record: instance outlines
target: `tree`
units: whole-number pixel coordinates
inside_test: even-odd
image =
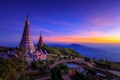
[[[68,73],[68,72],[70,69],[66,64],[62,63],[60,64],[59,65],[60,69],[64,72]]]
[[[52,69],[51,74],[51,80],[57,80],[57,75],[54,69],[53,71]]]
[[[74,70],[75,74],[72,76],[72,80],[89,80],[83,73],[79,72],[76,70]]]
[[[89,62],[90,60],[90,58],[86,57],[85,56],[85,61]]]
[[[98,74],[97,73],[95,69],[89,69],[87,70],[89,74],[90,73],[94,75]]]
[[[64,80],[62,76],[61,71],[59,67],[56,67],[52,69],[51,74],[51,80]]]
[[[0,78],[4,80],[18,80],[18,77],[15,65],[13,65],[14,63],[7,59],[4,59],[0,60]]]
[[[104,62],[104,59],[100,58],[99,61],[100,62]]]
[[[39,74],[43,76],[49,75],[50,73],[50,69],[48,65],[43,65],[39,67]]]
[[[31,66],[33,70],[38,70],[40,66],[40,63],[37,61],[33,62],[32,61]]]
[[[19,70],[20,72],[24,72],[28,67],[27,62],[25,55],[26,51],[25,52],[25,47],[24,49],[21,45],[18,49],[18,54],[19,52],[18,56],[19,60],[20,67],[19,65]]]
[[[49,63],[54,64],[55,62],[55,60],[53,59],[49,61],[51,62]]]

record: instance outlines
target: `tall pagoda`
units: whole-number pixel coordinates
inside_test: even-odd
[[[35,51],[35,49],[34,45],[32,41],[32,37],[30,33],[30,23],[27,15],[26,18],[24,30],[23,32],[21,41],[19,46],[20,46],[24,47],[27,53],[31,53]]]

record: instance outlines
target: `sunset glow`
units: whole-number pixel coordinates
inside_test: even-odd
[[[45,0],[46,1],[40,0],[35,0],[34,2],[26,0],[6,1],[3,0],[0,4],[0,10],[2,11],[0,14],[0,36],[2,37],[0,40],[1,44],[5,45],[2,43],[5,42],[9,42],[7,43],[14,42],[19,43],[20,41],[22,32],[24,28],[25,16],[26,18],[26,11],[29,15],[30,23],[30,28],[32,36],[34,43],[37,43],[39,36],[41,30],[46,42],[55,42],[74,43],[112,43],[120,43],[120,4],[119,6],[120,1],[118,0],[114,1],[114,0],[104,0],[62,0],[51,0],[53,1]],[[13,3],[15,3],[15,8],[13,4]]]
[[[90,36],[86,37],[82,36],[61,36],[57,37],[59,36],[56,36],[52,37],[44,37],[45,42],[57,42],[70,43],[106,43],[107,45],[107,43],[111,44],[109,43],[113,44],[116,43],[114,44],[119,43],[120,45],[120,38],[110,37],[98,37]],[[35,37],[33,38],[37,40],[34,41],[38,41],[38,39],[39,37]]]

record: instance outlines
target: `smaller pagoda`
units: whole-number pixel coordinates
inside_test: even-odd
[[[37,46],[39,49],[43,47],[44,45],[42,36],[42,32],[40,32],[40,35],[39,40],[37,44]]]
[[[44,46],[42,35],[42,32],[40,32],[40,35],[39,40],[37,44],[37,49],[34,55],[34,60],[45,60],[47,58],[47,54],[48,54],[46,50],[44,48],[45,44]]]

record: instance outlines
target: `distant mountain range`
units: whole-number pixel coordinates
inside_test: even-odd
[[[53,44],[49,46],[56,47],[60,47],[67,48],[71,48],[75,50],[81,54],[87,57],[91,58],[96,57],[98,59],[102,58],[103,59],[107,59],[111,61],[120,61],[119,59],[120,59],[120,58],[116,58],[117,57],[119,57],[114,55],[116,53],[111,53],[100,49],[94,48],[93,48],[86,46],[78,44],[62,45],[54,44]]]

